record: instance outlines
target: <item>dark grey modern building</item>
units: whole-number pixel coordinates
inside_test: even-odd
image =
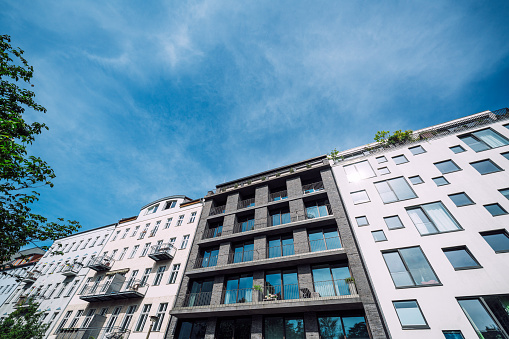
[[[328,160],[322,156],[219,185],[205,197],[205,203],[175,307],[171,312],[172,319],[166,338],[371,338],[389,338],[364,269]]]

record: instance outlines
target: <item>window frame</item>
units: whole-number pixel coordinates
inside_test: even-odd
[[[416,156],[424,153],[428,153],[427,152],[422,146],[423,145],[415,145],[417,146],[410,147],[408,148],[410,152],[411,152],[413,156]],[[422,150],[421,152],[415,153],[411,150],[415,149]]]
[[[361,190],[355,191],[354,192],[350,192],[350,195],[352,199],[354,205],[356,205],[371,202],[370,198],[365,189]],[[368,200],[363,201],[359,202],[355,202],[354,198],[353,198],[352,194],[359,193],[361,192],[363,192],[365,193]]]
[[[345,172],[345,176],[346,176],[349,183],[357,182],[366,179],[372,178],[377,176],[377,175],[370,162],[366,159],[365,160],[359,161],[356,162],[351,164],[345,165],[343,167],[343,171]],[[373,175],[365,177],[361,176],[359,170],[358,171],[356,164],[367,163],[373,174]],[[354,168],[358,178],[356,179],[351,177],[351,174],[349,175],[346,169],[349,167]]]
[[[405,228],[405,227],[399,216],[400,215],[393,215],[391,216],[383,217],[385,223],[389,231],[390,230],[395,230]],[[394,218],[395,217],[399,219],[401,225],[402,226],[393,228],[389,227],[389,226],[386,219],[390,218]]]
[[[417,205],[405,207],[407,214],[411,220],[417,230],[421,236],[428,236],[432,235],[448,233],[452,232],[463,231],[464,229],[461,225],[447,208],[443,202],[441,201],[435,201],[433,202],[425,203]],[[422,206],[427,205],[433,204],[435,203],[440,203],[452,220],[458,227],[457,229],[449,230],[441,232],[440,232],[435,224],[435,221],[430,217],[426,211],[422,209]],[[437,232],[432,233],[422,234],[421,233],[410,216],[411,215],[407,212],[412,209],[416,209],[419,208],[430,221],[437,231]]]
[[[492,217],[496,217],[505,215],[509,214],[506,209],[505,209],[498,203],[493,203],[489,204],[483,205],[488,212],[490,213]],[[488,208],[488,206],[495,206],[495,205],[499,207],[503,213],[497,214],[493,214]]]
[[[391,157],[396,165],[400,165],[406,163],[410,162],[409,161],[407,157],[403,154],[402,154],[395,156]],[[401,157],[405,159],[407,161],[401,162],[396,161],[397,158],[401,158]]]
[[[423,184],[424,182],[421,176],[419,175],[413,175],[415,176],[408,177],[408,179],[412,185],[416,185]],[[411,180],[414,178],[417,178],[421,181],[416,183],[415,183]]]
[[[457,208],[466,206],[475,205],[476,203],[464,192],[460,192],[456,193],[450,194],[448,196]],[[470,202],[470,203],[459,205],[453,200],[452,196],[457,196],[459,195],[464,195]]]
[[[377,168],[377,171],[380,176],[389,174],[391,173],[388,167],[384,166],[386,167],[383,167]],[[385,170],[385,172],[382,172],[382,170]]]
[[[483,267],[474,256],[465,244],[460,246],[448,247],[442,249],[443,252],[446,257],[455,271],[467,270],[474,269],[483,268]],[[464,250],[477,265],[473,266],[469,266],[457,267],[452,263],[445,253],[448,252],[457,251],[459,250]]]
[[[480,160],[473,162],[469,163],[478,173],[482,175],[486,175],[494,173],[496,173],[504,171],[504,169],[502,168],[492,160],[488,158],[486,159]],[[474,164],[483,163],[481,162],[486,162],[486,161],[491,163],[493,166],[499,170],[483,173],[481,173],[478,168],[475,167]]]
[[[366,216],[358,216],[360,217],[355,217],[355,221],[356,221],[358,227],[369,226],[369,221]],[[360,218],[364,218],[366,222],[365,224],[359,224],[359,219],[362,219]]]
[[[452,159],[447,159],[449,160],[445,160],[433,163],[437,169],[438,170],[441,172],[442,176],[446,174],[452,173],[464,170],[456,164]],[[453,164],[457,167],[457,169],[450,171],[446,172],[442,172],[442,170],[436,165],[438,164],[447,163],[445,162],[450,162]]]
[[[378,242],[388,241],[387,236],[386,238],[385,232],[381,229],[377,230],[371,231],[371,233],[376,244],[377,241]],[[377,239],[375,236],[375,232],[376,233],[380,234],[381,231],[381,235],[382,233],[384,239],[378,240]]]
[[[437,186],[438,187],[449,185],[451,183],[443,176],[439,176],[431,179],[433,180],[433,181]],[[439,185],[435,180],[436,179],[438,179],[441,178],[447,182]]]
[[[452,146],[448,148],[455,154],[457,154],[461,153],[466,152],[466,149],[462,147],[462,146],[458,144],[459,145]],[[460,148],[462,150],[457,151],[453,150],[456,148]]]
[[[406,179],[404,176],[398,176],[400,177],[396,177],[388,179],[375,182],[373,184],[381,199],[384,204],[385,205],[398,202],[414,199],[418,198],[418,196]],[[397,192],[393,187],[390,182],[395,180],[397,179],[403,179],[403,180],[414,195],[414,196],[409,198],[403,199],[399,199]],[[394,195],[397,199],[398,200],[387,202],[385,202],[377,186],[377,184],[381,184],[379,183],[386,183],[389,187]]]
[[[492,230],[480,232],[480,234],[483,239],[496,254],[505,253],[509,253],[509,245],[507,249],[501,250],[495,250],[492,246],[486,239],[484,236],[490,235],[501,234],[505,235],[505,236],[509,242],[509,232],[504,228],[502,229]]]
[[[509,139],[505,136],[493,129],[489,127],[486,128],[484,128],[464,134],[456,136],[471,149],[475,152],[477,153],[485,151],[502,147],[509,145]],[[508,143],[504,145],[493,147],[488,144],[483,140],[474,134],[478,132],[485,131],[485,130],[489,130],[503,139]],[[463,140],[463,139],[467,137],[474,138],[477,142],[482,144],[489,148],[487,148],[483,150],[477,151],[473,149],[470,145]]]
[[[392,303],[397,316],[401,326],[403,330],[414,329],[430,329],[429,325],[426,319],[418,302],[416,299],[408,299],[404,300],[393,300]],[[399,302],[415,302],[416,305],[425,323],[425,325],[404,325],[401,321],[401,319],[397,311],[396,304],[394,304]]]
[[[509,200],[509,188],[504,188],[502,189],[497,190],[507,199]],[[507,195],[503,193],[503,191],[507,191],[508,194]]]

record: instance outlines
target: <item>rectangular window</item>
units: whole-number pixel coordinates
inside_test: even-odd
[[[403,329],[429,328],[429,327],[424,317],[416,300],[410,300],[406,301],[392,301]]]
[[[188,223],[193,223],[195,221],[197,212],[192,212],[191,215],[190,219]]]
[[[434,164],[441,173],[444,174],[445,174],[454,172],[462,170],[451,160],[441,161],[443,162],[434,163]]]
[[[176,281],[180,267],[180,264],[174,264],[172,268],[172,269],[168,283],[169,284],[174,284]]]
[[[122,308],[122,306],[115,308],[110,317],[106,326],[106,333],[107,333],[111,332],[114,326]]]
[[[145,214],[145,215],[150,214],[157,212],[157,210],[159,206],[159,204],[152,206],[148,208]]]
[[[408,178],[413,185],[415,185],[420,184],[424,182],[420,176],[418,175],[414,176]]]
[[[90,246],[90,248],[95,246],[96,242],[98,241],[100,237],[98,237],[100,236],[96,237]]]
[[[453,330],[451,331],[442,331],[444,335],[445,339],[464,339],[463,335],[462,335],[461,331],[457,330]]]
[[[425,149],[420,145],[412,147],[409,148],[410,151],[414,156],[417,155],[424,153],[426,153]]]
[[[230,304],[252,302],[253,300],[253,279],[252,275],[244,274],[243,275],[227,278],[225,284],[225,288],[224,295],[223,304]]]
[[[391,276],[396,287],[427,286],[440,284],[430,265],[419,246],[416,247],[404,248],[392,251],[382,252],[383,256],[389,270]]]
[[[120,233],[122,231],[119,230],[117,231],[116,231],[111,241],[115,241]]]
[[[125,239],[130,229],[128,228],[126,229],[125,230],[123,235],[122,235],[121,239]]]
[[[466,247],[467,246],[459,246],[461,247],[447,248],[442,249],[447,258],[453,266],[455,270],[461,270],[477,268],[481,268],[481,266]]]
[[[118,260],[122,260],[124,257],[128,249],[128,247],[124,247],[122,251],[119,258],[118,259]]]
[[[468,198],[470,197],[463,192],[462,193],[458,193],[449,195],[450,198],[457,207],[458,207],[475,204],[474,203],[470,198]]]
[[[153,229],[152,230],[149,236],[150,237],[154,237],[156,234],[158,230],[159,226],[161,222],[160,220],[156,222]]]
[[[184,249],[186,248],[188,244],[189,238],[190,235],[184,235],[182,241],[180,248],[180,249]]]
[[[135,227],[135,230],[134,228],[132,235],[131,233],[131,237],[134,237],[137,233],[140,227],[139,225]]]
[[[79,318],[83,315],[84,311],[85,310],[78,310],[77,313],[72,321],[69,326],[69,328],[74,328],[77,324],[79,320]]]
[[[146,243],[143,248],[141,253],[140,257],[142,257],[146,256],[150,247],[151,243]]]
[[[343,167],[349,182],[355,182],[364,179],[369,178],[377,176],[376,175],[372,168],[370,164],[367,160],[366,160],[353,164],[347,165]]]
[[[294,249],[294,245],[293,234],[288,234],[290,235],[285,235],[281,236],[271,237],[267,239],[268,247],[267,246],[268,254],[267,258],[272,258],[291,255],[295,255]]]
[[[492,204],[484,205],[485,208],[489,211],[492,216],[498,216],[508,214],[506,210],[499,205],[498,203],[496,203]]]
[[[121,324],[120,329],[122,331],[123,331],[127,330],[134,314],[137,308],[137,305],[133,305],[129,306]]]
[[[460,153],[465,152],[465,150],[462,146],[458,145],[450,147],[451,151],[456,154]]]
[[[269,339],[285,338],[294,339],[304,339],[306,338],[304,330],[304,321],[302,317],[276,317],[273,316],[269,317],[264,317],[264,338]]]
[[[378,174],[382,175],[389,174],[391,173],[389,169],[386,167],[382,167],[377,169],[378,173]]]
[[[89,309],[86,315],[81,327],[83,328],[87,328],[91,321],[96,311],[96,309]]]
[[[160,266],[157,271],[155,276],[154,281],[152,285],[155,286],[159,285],[162,279],[164,273],[166,269],[166,266]]]
[[[311,252],[314,252],[342,248],[338,230],[335,226],[332,228],[328,228],[309,231],[308,234],[309,243]]]
[[[393,202],[417,198],[417,196],[407,182],[402,176],[397,178],[391,179],[374,183],[375,186],[382,200],[385,204]]]
[[[152,269],[150,268],[146,268],[143,275],[141,280],[140,282],[140,286],[145,286],[148,280]]]
[[[254,245],[253,241],[249,241],[251,242],[242,243],[233,245],[232,248],[229,259],[229,263],[235,263],[253,261]]]
[[[364,190],[360,190],[362,191],[351,192],[350,194],[352,198],[354,204],[358,204],[371,201],[370,200],[368,195],[366,191]]]
[[[509,144],[509,140],[503,136],[493,130],[489,128],[471,133],[458,137],[476,152],[478,152],[486,150],[504,146]]]
[[[499,230],[483,232],[482,231],[481,235],[484,239],[496,253],[502,253],[509,252],[509,236],[506,230],[504,228],[503,230]]]
[[[399,217],[399,216],[395,215],[397,216],[384,217],[384,220],[389,230],[399,229],[400,228],[404,228],[404,226],[401,221]]]
[[[78,284],[79,286],[80,279],[78,278],[76,278],[68,291],[65,296],[67,297],[72,296],[73,293],[76,288],[77,290]]]
[[[481,175],[493,173],[498,172],[503,170],[499,167],[499,166],[489,159],[485,159],[485,160],[478,161],[476,162],[470,163]]]
[[[134,257],[136,253],[139,248],[139,245],[135,245],[133,248],[133,249],[129,257],[129,259],[133,258]]]
[[[431,179],[435,182],[435,183],[437,186],[441,186],[450,184],[445,177],[442,176]]]
[[[68,286],[69,282],[64,282],[62,285],[61,289],[59,291],[55,297],[55,298],[59,298],[63,293],[67,286]]]
[[[172,237],[174,238],[170,238],[169,243],[170,245],[174,246],[174,245],[176,241],[176,237]]]
[[[497,322],[486,308],[484,304],[481,300],[477,298],[457,300],[466,315],[468,320],[470,321],[479,338],[504,338],[506,337],[503,331],[499,326]]]
[[[165,224],[164,229],[166,229],[170,227],[171,226],[172,218],[168,218]]]
[[[181,226],[184,219],[184,216],[186,215],[179,215],[179,220],[178,218],[176,226]]]
[[[499,190],[500,193],[507,199],[509,199],[509,189],[503,189]]]
[[[508,160],[509,160],[509,152],[504,152],[506,153],[502,153],[500,154]]]
[[[369,338],[367,327],[364,317],[360,316],[344,316],[342,317],[335,315],[325,316],[318,317],[318,321],[320,338],[327,339],[331,338],[335,339],[344,338],[350,339],[351,338]]]
[[[168,209],[173,208],[176,206],[177,201],[175,200],[169,200],[171,201],[167,201],[165,204],[164,210]]]
[[[371,232],[375,242],[387,241],[387,239],[383,230],[376,230],[378,231],[373,231]]]
[[[150,226],[150,223],[146,224],[143,230],[140,234],[138,238],[138,240],[143,239],[147,233]]]
[[[275,226],[284,224],[292,222],[291,221],[289,208],[284,208],[282,209],[278,209],[269,211],[269,226]],[[252,221],[249,226],[253,226],[248,228],[251,228],[245,230],[249,230],[254,229],[254,219],[253,217]]]
[[[387,162],[387,160],[385,156],[379,156],[381,157],[376,157],[377,163],[382,163]]]
[[[91,240],[91,238],[87,239],[87,240],[81,248],[81,249],[85,249],[88,244]]]
[[[408,161],[406,157],[404,156],[406,155],[397,155],[399,156],[392,157],[392,158],[396,165],[403,164],[403,163],[407,163]]]
[[[362,217],[357,217],[355,218],[358,226],[365,226],[369,225],[369,223],[366,216],[360,216]]]
[[[62,320],[58,326],[55,332],[55,333],[59,333],[62,328],[64,327],[68,320],[71,316],[73,311],[67,311]]]
[[[458,230],[462,229],[460,225],[457,223],[449,212],[441,202],[436,202],[413,207],[407,208],[407,212],[421,235],[435,234],[440,233]]]
[[[154,332],[159,332],[163,323],[164,317],[168,307],[168,303],[160,303],[156,314],[157,320],[153,323],[152,330]]]
[[[150,304],[146,304],[144,305],[143,306],[142,311],[139,318],[137,323],[135,327],[135,331],[138,332],[142,332],[145,325],[147,319],[152,305]]]

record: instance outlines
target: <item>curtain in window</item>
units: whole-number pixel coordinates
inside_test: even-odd
[[[507,140],[501,136],[489,129],[484,130],[480,131],[473,133],[473,134],[484,142],[492,148],[500,147],[508,144]]]
[[[439,232],[443,232],[460,229],[459,225],[457,224],[449,213],[440,202],[436,203],[428,204],[422,206],[422,207],[432,220],[435,226]]]

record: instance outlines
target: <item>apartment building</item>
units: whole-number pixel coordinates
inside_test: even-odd
[[[219,185],[205,197],[204,207],[178,297],[174,309],[169,313],[173,316],[166,338],[319,338],[388,338],[346,217],[344,213],[329,161],[322,156]]]
[[[150,335],[150,339],[163,338],[168,322],[168,312],[173,306],[180,284],[203,205],[202,200],[192,200],[182,195],[175,195],[160,199],[143,206],[137,216],[120,220],[102,251],[87,264],[90,269],[84,282],[56,322],[57,326],[51,333],[50,338],[66,339],[95,338],[146,338]]]
[[[509,109],[483,112],[413,132],[415,140],[382,148],[380,144],[372,144],[341,152],[332,169],[345,207],[384,317],[392,338],[399,339],[439,338],[456,339],[492,338],[508,339],[509,323]]]
[[[54,326],[55,320],[59,318],[89,270],[85,266],[88,261],[98,255],[115,228],[114,224],[77,233],[67,237],[56,240],[47,252],[38,261],[36,266],[23,278],[22,283],[10,299],[6,301],[0,312],[11,313],[16,308],[24,307],[30,301],[39,303],[39,311],[43,312],[42,322],[49,324],[48,335]]]
[[[0,318],[5,317],[9,314],[5,312],[10,308],[7,306],[2,308],[2,306],[9,298],[19,288],[20,284],[24,284],[30,280],[31,271],[46,252],[38,248],[32,248],[30,249],[20,251],[13,256],[9,261],[1,264],[0,273]]]

